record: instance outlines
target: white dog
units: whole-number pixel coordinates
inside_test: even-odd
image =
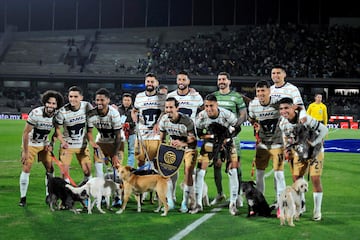
[[[65,186],[68,188],[74,193],[80,193],[84,190],[86,190],[87,194],[91,197],[88,198],[88,214],[92,214],[92,209],[95,204],[96,204],[97,208],[101,213],[105,213],[101,208],[101,201],[103,196],[104,196],[106,203],[107,209],[110,209],[110,198],[112,194],[114,194],[121,197],[122,189],[121,185],[117,183],[110,179],[106,179],[103,177],[94,177],[96,178],[91,178],[86,184],[80,187],[74,187],[68,184]],[[91,204],[91,198],[93,198],[93,202]]]
[[[208,186],[204,180],[204,182],[202,192],[202,202],[203,206],[210,206],[210,204],[208,194]],[[189,201],[188,205],[190,209],[194,209],[196,206],[196,204],[195,191],[191,191],[189,195]],[[183,181],[180,185],[180,188],[183,189],[185,184]],[[192,176],[193,178],[193,182],[195,186],[195,174],[193,174]]]
[[[295,226],[294,221],[293,223],[294,219],[298,221],[301,213],[301,193],[304,193],[308,191],[308,184],[303,178],[299,178],[299,179],[295,181],[292,185],[293,186],[287,186],[285,190],[280,194],[279,203],[278,203],[280,210],[280,225],[284,225],[285,224],[285,220],[287,221],[289,226]]]

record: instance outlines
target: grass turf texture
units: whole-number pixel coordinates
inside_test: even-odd
[[[20,156],[21,136],[25,121],[0,120],[0,142],[1,146],[0,167],[0,233],[1,239],[135,239],[168,239],[207,213],[211,212],[212,208],[206,207],[203,213],[193,215],[178,213],[178,209],[182,198],[182,190],[177,185],[177,199],[176,210],[170,211],[167,217],[162,217],[157,213],[151,211],[156,208],[147,201],[143,207],[143,213],[137,213],[135,199],[131,199],[125,212],[121,215],[115,214],[115,209],[104,214],[100,214],[95,208],[91,216],[84,212],[76,215],[69,211],[59,211],[51,212],[45,203],[44,168],[40,163],[34,164],[31,172],[27,200],[28,205],[24,208],[18,207],[19,195],[19,175],[21,171]],[[310,191],[306,194],[307,204],[307,211],[296,224],[295,228],[279,225],[279,220],[275,218],[246,218],[247,208],[239,208],[240,215],[235,217],[230,216],[227,206],[183,238],[186,239],[322,239],[359,239],[360,206],[357,202],[360,196],[356,186],[359,182],[360,155],[348,153],[325,153],[325,165],[322,179],[324,191],[321,222],[311,221],[313,205],[311,182]],[[254,154],[254,150],[242,150],[242,162],[243,180],[251,180],[251,164]],[[360,138],[358,130],[350,130],[338,129],[329,131],[327,139]],[[209,187],[210,200],[216,195],[212,168],[209,168],[205,179]],[[273,175],[266,179],[266,199],[270,203],[274,200]],[[71,167],[71,175],[77,183],[83,179],[78,162],[74,160]],[[241,134],[242,140],[253,140],[251,127],[243,127]],[[286,183],[290,186],[291,180],[288,164],[285,168]],[[224,173],[223,178],[223,187],[228,197],[228,178]],[[181,170],[178,184],[183,180]],[[60,170],[55,166],[57,177]]]

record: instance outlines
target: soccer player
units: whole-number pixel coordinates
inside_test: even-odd
[[[135,144],[135,157],[138,163],[138,168],[144,165],[146,160],[151,161],[156,157],[159,146],[161,142],[160,139],[158,121],[163,113],[165,104],[166,96],[165,94],[161,94],[157,92],[157,88],[159,84],[155,74],[151,73],[147,73],[145,77],[145,91],[138,93],[135,98],[134,107],[132,111],[132,117],[134,121],[138,124],[137,138]]]
[[[110,93],[106,88],[101,88],[96,91],[95,99],[95,103],[96,107],[87,113],[87,135],[89,143],[93,147],[94,151],[94,156],[96,176],[99,177],[103,177],[103,167],[104,159],[101,159],[101,157],[107,157],[111,159],[112,166],[115,167],[121,165],[122,159],[120,155],[121,137],[121,129],[120,114],[116,109],[109,105],[110,101]],[[93,135],[93,131],[92,131],[95,126],[98,131],[95,141]],[[99,154],[101,150],[103,154]]]
[[[328,122],[328,116],[327,109],[326,105],[322,103],[322,94],[318,93],[316,94],[315,95],[315,101],[308,106],[307,113],[309,115],[325,125],[326,126]]]
[[[272,67],[271,74],[271,78],[274,84],[272,85],[270,89],[271,93],[271,96],[273,96],[277,98],[277,99],[281,99],[287,97],[292,98],[294,103],[303,108],[305,108],[304,103],[299,90],[296,86],[286,81],[286,71],[284,67],[280,65],[276,65]],[[275,191],[277,191],[276,188],[277,184],[276,182],[276,178],[274,175],[274,183]]]
[[[48,90],[43,94],[41,99],[43,106],[33,109],[29,114],[22,136],[22,152],[21,154],[22,170],[19,181],[20,189],[20,199],[19,206],[23,207],[26,206],[26,196],[28,188],[30,172],[32,165],[37,157],[38,161],[43,163],[47,173],[45,176],[46,196],[48,196],[47,179],[47,174],[54,174],[54,169],[52,163],[52,158],[50,153],[53,149],[53,143],[48,141],[48,136],[50,132],[54,127],[53,123],[53,119],[58,109],[62,106],[64,101],[63,97],[59,92]]]
[[[173,97],[178,100],[179,106],[179,112],[180,112],[190,117],[195,124],[196,119],[196,115],[203,105],[203,99],[201,95],[194,89],[190,88],[190,79],[188,73],[185,71],[180,71],[176,77],[177,89],[169,93],[166,97]],[[176,201],[176,184],[178,176],[178,173],[177,173],[171,177],[172,181],[173,196],[173,200]]]
[[[328,132],[326,126],[310,116],[306,114],[302,114],[295,110],[294,104],[292,98],[284,98],[279,101],[279,111],[282,117],[280,124],[280,128],[284,137],[284,141],[288,146],[295,142],[293,129],[296,124],[302,124],[315,133],[316,137],[314,141],[308,143],[313,147],[318,144],[323,144],[323,140]],[[290,151],[285,153],[293,155],[290,171],[291,170],[293,177],[293,181],[304,176],[308,169],[313,186],[313,197],[314,203],[313,220],[320,221],[322,217],[321,212],[321,208],[323,195],[323,191],[321,182],[321,178],[324,162],[324,151],[322,146],[322,149],[314,159],[310,159],[306,161],[300,161],[296,152],[293,147]]]
[[[259,141],[256,146],[255,160],[256,168],[256,186],[258,190],[264,194],[265,192],[265,170],[268,165],[270,159],[272,159],[276,186],[276,198],[278,199],[281,193],[285,188],[286,186],[284,174],[284,169],[283,144],[281,131],[279,127],[279,123],[280,115],[278,110],[275,106],[278,100],[278,99],[270,95],[270,85],[265,79],[257,82],[255,86],[256,98],[249,103],[249,120],[254,126],[254,128],[259,137]]]
[[[239,164],[236,149],[234,143],[231,142],[232,138],[237,135],[241,128],[237,117],[230,111],[218,106],[217,99],[214,94],[210,94],[205,97],[204,105],[205,109],[199,113],[196,119],[196,123],[197,135],[204,140],[198,159],[198,162],[200,169],[197,170],[195,188],[197,207],[189,212],[194,214],[203,211],[202,200],[202,192],[204,181],[205,173],[210,161],[209,155],[219,154],[213,151],[214,149],[210,150],[207,146],[213,142],[214,142],[214,137],[220,137],[218,136],[214,136],[214,133],[207,132],[214,123],[229,131],[231,135],[229,139],[224,140],[224,142],[218,143],[220,145],[220,149],[226,148],[229,140],[231,145],[228,155],[230,159],[228,159],[227,170],[229,179],[230,195],[229,211],[231,215],[237,215],[236,201],[238,196],[239,182],[238,183],[237,169]]]
[[[84,176],[83,183],[87,182],[91,175],[91,162],[89,150],[87,145],[86,126],[86,113],[94,107],[88,102],[83,100],[83,93],[81,88],[77,86],[71,86],[68,91],[68,99],[69,103],[60,108],[58,113],[55,118],[56,136],[61,143],[59,157],[63,164],[64,170],[69,174],[69,166],[71,165],[73,154],[75,154],[78,161],[81,166]],[[69,179],[65,178],[68,183]],[[60,130],[62,126],[63,132]]]
[[[283,98],[288,97],[293,99],[294,103],[300,106],[304,106],[304,103],[299,90],[296,86],[290,83],[285,80],[286,76],[286,72],[284,67],[280,66],[274,66],[271,71],[271,78],[274,83],[271,87],[270,89],[272,97],[273,96],[274,96],[279,99]]]
[[[185,149],[184,164],[184,181],[185,185],[183,191],[183,199],[181,205],[180,211],[184,213],[188,212],[189,206],[188,207],[189,195],[193,190],[193,178],[192,176],[196,161],[197,151],[196,149],[197,145],[195,130],[194,124],[190,117],[180,112],[179,111],[179,102],[173,97],[168,97],[165,103],[165,113],[160,120],[159,126],[160,128],[160,138],[162,142],[166,142],[166,136],[168,133],[169,137],[170,145],[175,147]],[[172,189],[170,186],[168,193],[168,202],[172,197]],[[171,180],[169,180],[168,184],[171,184]],[[172,201],[170,200],[170,205]]]
[[[244,101],[242,96],[237,92],[230,89],[231,83],[230,74],[226,72],[220,72],[217,77],[217,81],[218,91],[214,92],[218,102],[219,107],[221,107],[231,111],[237,116],[240,125],[247,120],[247,112],[246,105]],[[222,187],[222,178],[221,169],[222,163],[219,158],[214,164],[214,178],[218,194],[211,203],[211,205],[214,205],[225,199]],[[235,136],[234,140],[237,152],[239,164],[238,172],[238,176],[239,186],[241,186],[241,178],[242,174],[240,156],[241,152],[240,143],[240,137]],[[239,187],[239,193],[237,201],[237,206],[242,208],[243,204],[242,198],[240,192],[241,187]]]

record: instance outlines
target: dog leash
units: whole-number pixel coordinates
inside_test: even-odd
[[[59,168],[62,174],[67,178],[68,178],[72,186],[76,187],[77,185],[74,181],[70,176],[68,172],[66,171],[65,170],[63,166],[62,162],[57,159],[52,151],[50,152],[51,154],[52,160],[54,161]]]

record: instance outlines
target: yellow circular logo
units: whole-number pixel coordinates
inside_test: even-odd
[[[176,160],[176,156],[174,152],[168,151],[164,154],[164,159],[165,163],[169,164],[173,164]]]

